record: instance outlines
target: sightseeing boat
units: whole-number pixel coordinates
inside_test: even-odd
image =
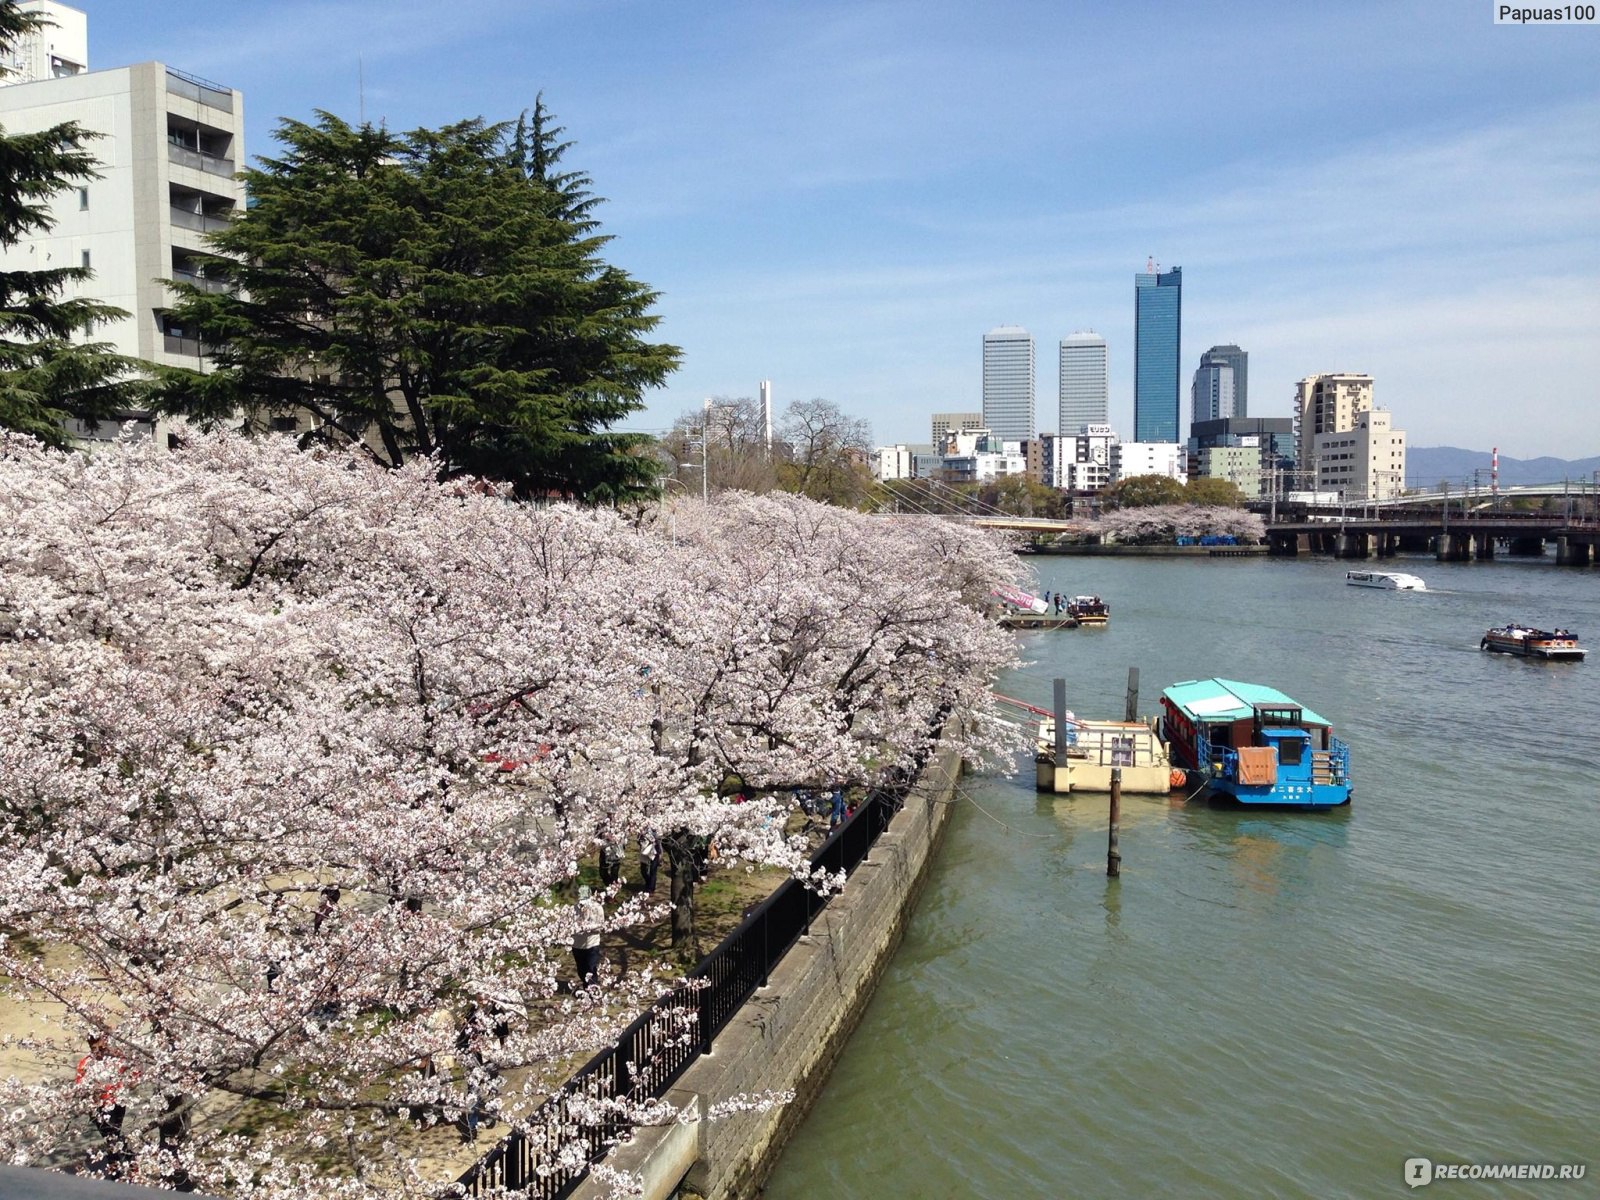
[[[1080,625],[1105,625],[1109,618],[1109,607],[1099,596],[1075,596],[1068,602],[1065,612]]]
[[[1260,685],[1217,678],[1182,682],[1165,689],[1162,695],[1161,731],[1172,765],[1197,774],[1213,794],[1246,805],[1319,809],[1348,804],[1352,791],[1347,744],[1333,736],[1330,722],[1275,689]]]
[[[1485,650],[1547,660],[1582,661],[1587,650],[1579,645],[1577,635],[1563,629],[1545,631],[1510,622],[1506,626],[1487,629],[1480,642],[1480,650]]]
[[[1388,590],[1427,591],[1424,581],[1415,575],[1404,573],[1360,570],[1347,571],[1346,581],[1349,585]]]

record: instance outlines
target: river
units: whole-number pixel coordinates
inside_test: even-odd
[[[856,1034],[769,1183],[765,1199],[915,1197],[1363,1197],[1406,1194],[1401,1164],[1415,1156],[1450,1162],[1589,1163],[1585,1182],[1441,1182],[1459,1196],[1595,1196],[1600,1153],[1600,573],[1533,561],[1454,564],[1403,558],[1370,565],[1422,574],[1430,593],[1394,593],[1344,586],[1345,563],[1317,560],[1036,559],[1040,588],[1100,594],[1113,608],[1109,628],[1019,634],[1027,665],[999,689],[1048,708],[1052,676],[1067,678],[1069,703],[1081,716],[1120,717],[1128,666],[1141,668],[1144,713],[1170,682],[1216,675],[1275,685],[1328,718],[1351,745],[1356,794],[1349,808],[1313,814],[1224,811],[1202,803],[1124,797],[1120,881],[1106,879],[1106,798],[1038,796],[1028,761],[1011,774],[970,776],[916,914]],[[1597,662],[1538,663],[1478,651],[1481,632],[1511,619],[1578,630]]]

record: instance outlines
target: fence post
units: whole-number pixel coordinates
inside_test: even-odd
[[[697,1019],[699,1026],[701,1053],[709,1055],[712,1051],[714,1036],[711,998],[716,985],[708,974],[705,978],[706,986],[700,988],[697,1000]]]

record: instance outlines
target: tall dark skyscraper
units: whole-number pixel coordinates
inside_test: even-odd
[[[1136,274],[1136,325],[1134,441],[1141,442],[1177,442],[1180,417],[1180,389],[1179,382],[1182,267],[1159,273],[1152,261],[1149,271]]]
[[[1208,367],[1226,364],[1232,368],[1234,401],[1232,416],[1242,418],[1248,416],[1247,391],[1248,369],[1248,353],[1235,344],[1214,345],[1202,355],[1199,366],[1202,370]]]

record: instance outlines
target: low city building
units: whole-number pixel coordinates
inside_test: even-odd
[[[1185,483],[1187,478],[1187,454],[1184,445],[1174,442],[1127,442],[1114,444],[1111,448],[1111,474],[1113,482],[1146,475],[1162,475]]]
[[[1376,409],[1358,413],[1353,429],[1316,435],[1313,445],[1316,491],[1336,492],[1345,500],[1385,500],[1403,495],[1405,474],[1405,432],[1392,428],[1391,414],[1387,410]]]

